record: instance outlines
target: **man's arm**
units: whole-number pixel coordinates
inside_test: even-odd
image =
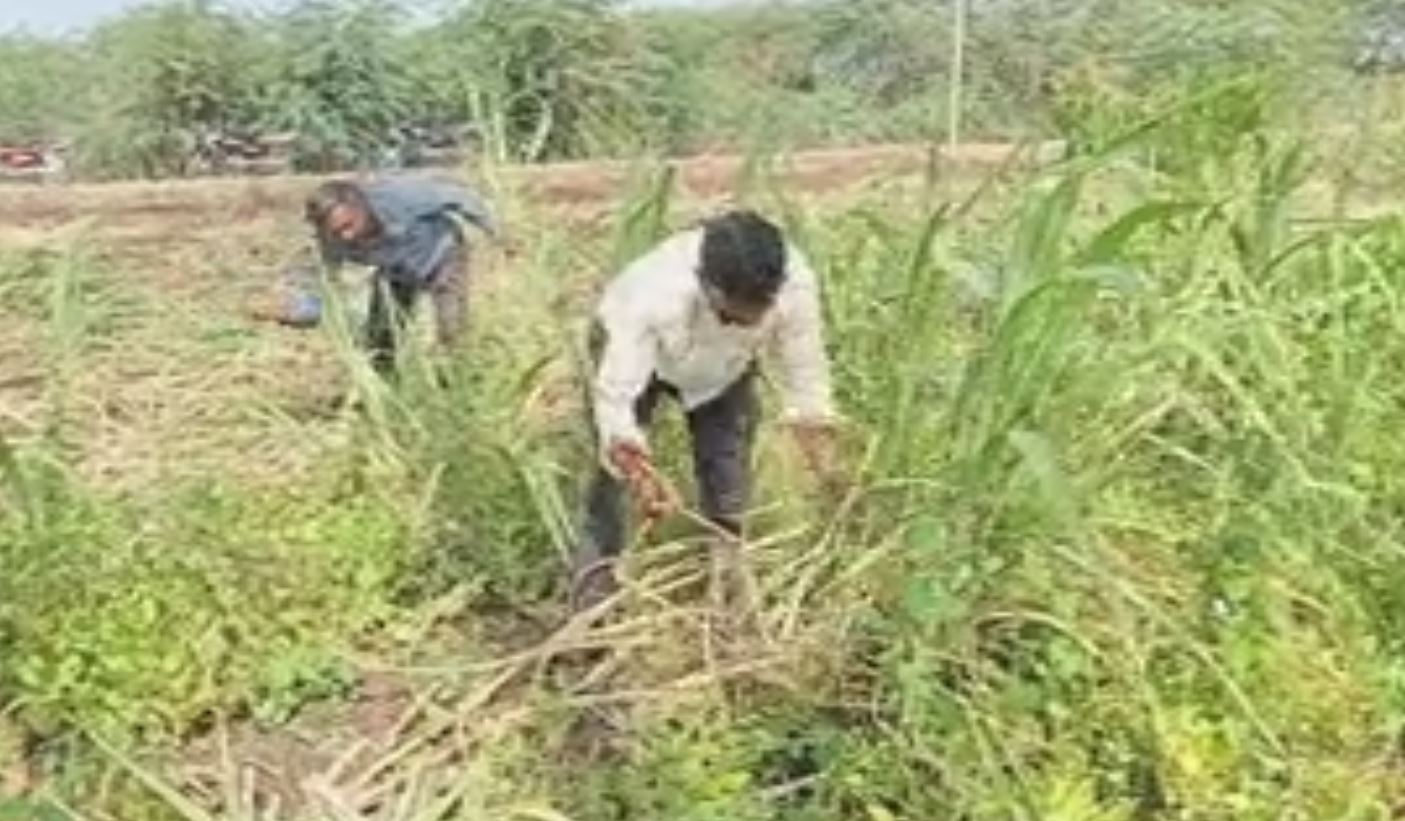
[[[824,333],[818,279],[802,255],[792,247],[789,252],[789,292],[775,328],[774,347],[779,360],[778,377],[785,403],[783,419],[799,424],[830,425],[835,419],[829,359],[824,347]]]
[[[316,238],[311,242],[305,244],[296,251],[278,273],[280,279],[284,287],[300,293],[320,293],[323,276],[334,282],[338,281],[342,264],[341,256],[321,238]]]
[[[299,327],[313,327],[321,321],[321,303],[325,295],[324,280],[333,287],[339,286],[338,268],[329,263],[320,243],[304,243],[276,272],[277,282],[271,292],[254,300],[248,310],[252,318]]]
[[[829,360],[824,347],[823,321],[818,279],[803,257],[792,248],[790,252],[791,294],[777,324],[775,342],[780,361],[779,378],[786,405],[783,417],[811,471],[816,475],[827,493],[836,497],[842,496],[848,483],[839,464],[836,436],[839,420],[833,403]]]
[[[319,231],[314,236],[312,241],[301,249],[283,275],[285,286],[296,294],[319,295],[326,296],[331,291],[343,299],[346,295],[346,285],[343,274],[346,263],[351,260],[343,244]]]
[[[475,192],[463,186],[453,186],[446,195],[446,206],[465,220],[475,225],[495,239],[500,237],[500,227],[483,198]]]
[[[640,426],[635,412],[636,402],[647,387],[654,371],[656,354],[651,330],[642,318],[623,311],[603,311],[601,319],[606,337],[605,344],[595,379],[593,400],[595,420],[600,443],[602,462],[608,471],[618,474],[618,468],[611,456],[613,450],[622,445],[636,449],[641,455],[648,452],[647,438]]]
[[[350,256],[344,243],[320,232],[317,238],[317,252],[325,272],[329,275],[337,275],[348,260]]]
[[[606,343],[595,385],[595,415],[599,431],[601,464],[608,473],[625,482],[649,519],[661,518],[676,510],[679,504],[672,486],[657,472],[651,461],[645,432],[641,429],[635,410],[639,398],[652,378],[656,356],[653,335],[647,324],[636,317],[624,316],[606,322]]]

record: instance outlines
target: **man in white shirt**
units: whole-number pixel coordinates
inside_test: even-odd
[[[585,517],[575,560],[572,596],[577,610],[594,606],[616,589],[612,563],[626,544],[626,490],[634,495],[649,516],[663,515],[674,502],[653,467],[645,432],[659,401],[665,394],[679,400],[686,413],[702,513],[722,531],[738,539],[749,498],[751,448],[759,413],[756,383],[758,357],[765,351],[775,355],[787,420],[813,468],[827,473],[834,419],[828,358],[824,349],[818,279],[798,250],[787,243],[777,227],[752,211],[731,211],[673,236],[630,265],[609,285],[599,304],[594,345],[598,362],[592,401],[601,462],[587,495]]]

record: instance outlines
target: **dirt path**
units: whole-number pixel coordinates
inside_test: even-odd
[[[247,219],[272,211],[288,212],[318,176],[280,176],[44,186],[0,186],[0,245],[21,240],[34,231],[82,219],[93,220],[97,228],[140,223],[161,225],[160,239],[170,240],[189,229]],[[914,144],[901,144],[805,151],[777,157],[768,164],[780,183],[796,193],[820,193],[843,189],[875,178],[911,176],[934,168],[939,173],[994,167],[1016,159],[1046,160],[1057,155],[1059,144],[1042,142],[1026,150],[1009,143],[964,144],[954,149]],[[608,203],[626,190],[634,173],[651,165],[644,160],[597,161],[502,167],[493,175],[539,206]],[[716,154],[668,160],[685,195],[709,199],[735,190],[753,168],[743,156]]]

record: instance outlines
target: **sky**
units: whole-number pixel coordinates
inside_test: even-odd
[[[21,28],[37,34],[56,35],[83,29],[104,18],[141,3],[144,0],[0,0],[0,32]],[[221,6],[261,10],[276,8],[283,4],[278,0],[223,0]],[[654,4],[679,4],[704,2],[708,0],[648,0]]]
[[[104,18],[140,4],[140,0],[0,0],[0,31],[22,28],[35,33],[52,35],[83,29]],[[257,9],[271,7],[277,4],[267,0],[234,0],[221,4],[233,7]]]

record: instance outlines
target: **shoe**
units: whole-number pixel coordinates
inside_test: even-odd
[[[571,590],[571,609],[574,615],[594,609],[619,592],[619,584],[614,572],[614,561],[607,559],[602,559],[584,565],[574,572]]]

